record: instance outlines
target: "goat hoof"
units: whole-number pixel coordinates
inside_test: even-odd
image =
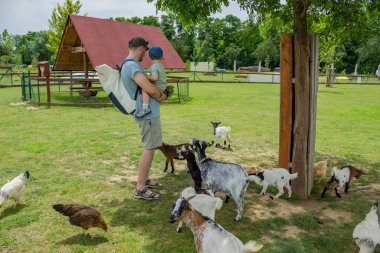
[[[179,228],[177,231],[177,233],[181,233],[182,232],[182,228]]]
[[[274,200],[276,199],[272,196],[270,196],[270,199]]]

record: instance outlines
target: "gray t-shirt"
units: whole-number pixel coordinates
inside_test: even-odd
[[[137,87],[138,87],[133,78],[136,72],[140,72],[145,75],[145,71],[135,58],[129,57],[125,58],[134,60],[132,61],[126,61],[123,65],[121,72],[121,77],[124,85],[129,93],[133,100]],[[141,119],[154,119],[160,117],[160,111],[159,104],[157,100],[151,97],[149,100],[149,106],[152,112],[146,115]],[[142,109],[142,96],[140,92],[139,92],[137,97],[136,108],[134,115]]]
[[[165,90],[168,85],[167,83],[167,79],[164,67],[162,63],[154,63],[150,68],[150,74],[156,76],[158,76],[158,80],[156,81],[156,85],[159,89],[164,90]]]

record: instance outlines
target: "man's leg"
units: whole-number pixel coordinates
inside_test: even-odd
[[[140,160],[138,176],[136,189],[139,190],[141,190],[145,188],[145,183],[148,178],[149,172],[154,155],[155,151],[155,149],[148,149],[144,150]]]

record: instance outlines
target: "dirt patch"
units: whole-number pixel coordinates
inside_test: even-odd
[[[293,203],[286,200],[280,199],[274,201],[269,198],[269,196],[261,196],[259,203],[252,206],[247,210],[247,212],[252,220],[268,219],[280,216],[281,217],[286,219],[290,218],[293,214],[304,213],[306,212],[306,209],[297,203]]]
[[[263,244],[270,244],[274,242],[273,238],[269,237],[268,235],[265,235],[261,237],[260,242]]]
[[[13,103],[9,103],[9,105],[13,106],[17,106],[29,104],[26,102],[15,102]]]
[[[91,175],[92,174],[94,173],[91,171],[85,170],[81,172],[80,175],[83,176],[87,177]]]
[[[113,161],[111,160],[102,160],[101,162],[104,164],[109,165],[113,163]]]
[[[300,229],[296,226],[290,225],[291,226],[287,226],[284,228],[284,232],[285,236],[289,238],[290,237],[297,238],[300,233],[304,232],[305,231]]]
[[[127,176],[113,175],[106,181],[109,181],[107,182],[111,184],[115,183],[119,183],[125,181],[127,181]]]
[[[25,108],[27,109],[25,110],[39,110],[42,108],[38,107],[30,106]]]
[[[320,217],[322,220],[327,219],[335,220],[337,223],[348,222],[352,221],[352,214],[349,212],[343,210],[335,209],[334,210],[330,209],[326,209],[321,213]]]

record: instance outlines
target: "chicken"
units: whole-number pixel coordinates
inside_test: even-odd
[[[107,232],[108,227],[100,212],[96,209],[89,206],[77,204],[66,204],[68,205],[60,204],[53,205],[53,209],[62,214],[66,216],[69,216],[69,220],[70,224],[84,228],[83,232],[87,235],[87,230],[92,227],[98,227]],[[89,236],[93,237],[92,235]]]
[[[366,216],[366,218],[358,224],[355,228],[353,232],[353,237],[356,243],[360,249],[359,253],[372,253],[374,250],[377,244],[380,244],[380,228],[378,220],[377,210],[378,206],[378,201],[372,207],[370,211]]]
[[[30,176],[30,172],[26,171],[7,183],[1,188],[0,189],[0,207],[3,207],[2,206],[7,199],[11,199],[15,201],[14,207],[15,206],[17,205],[24,190],[26,181]]]

